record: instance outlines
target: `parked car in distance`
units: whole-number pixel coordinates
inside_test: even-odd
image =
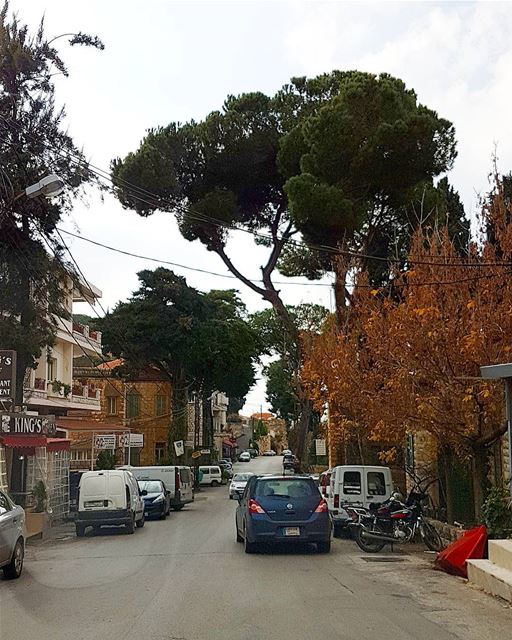
[[[244,543],[245,553],[252,553],[257,550],[258,543],[301,542],[309,542],[316,543],[318,552],[329,553],[331,546],[331,520],[326,501],[319,495],[318,488],[309,476],[254,476],[248,479],[246,488],[239,502],[236,512],[236,541]]]
[[[282,456],[291,455],[292,453],[293,452],[289,449],[284,449],[281,453]]]
[[[137,480],[161,480],[169,492],[170,502],[171,508],[176,511],[181,510],[187,504],[193,502],[194,498],[192,470],[187,466],[154,466],[138,467],[125,465],[119,469],[126,469],[132,472]]]
[[[145,518],[153,517],[157,517],[164,520],[170,513],[170,493],[166,488],[164,484],[161,480],[138,480],[138,485],[143,497],[144,505],[144,514]]]
[[[254,475],[254,474],[250,472],[244,473],[235,474],[230,484],[229,489],[229,498],[232,499],[243,494],[247,483],[250,477]]]
[[[250,448],[247,450],[250,454],[251,458],[255,458],[258,457],[259,453],[257,449],[253,448]]]
[[[390,499],[394,490],[390,468],[379,466],[341,465],[330,470],[329,488],[326,487],[326,498],[331,516],[332,516],[335,536],[341,535],[342,530],[353,521],[344,506],[364,507],[369,510],[371,504],[381,503]]]
[[[276,454],[277,453],[273,450],[268,450],[262,453],[263,456],[275,456]]]
[[[250,453],[247,451],[243,451],[239,456],[239,461],[242,462],[250,462],[251,458]]]
[[[15,504],[5,492],[0,491],[0,568],[2,568],[5,578],[14,579],[18,578],[22,573],[24,558],[26,534],[25,529],[25,513],[22,507]]]
[[[200,476],[200,480],[199,484],[202,486],[219,486],[222,482],[222,474],[220,466],[208,466],[199,466]]]
[[[228,459],[222,459],[218,461],[218,464],[221,466],[228,466],[232,467],[233,465],[232,461]]]
[[[78,494],[78,509],[75,522],[76,534],[79,538],[83,536],[87,527],[91,525],[95,531],[105,525],[124,525],[129,533],[133,534],[136,526],[140,528],[144,526],[144,504],[136,479],[130,471],[123,469],[116,470],[102,470],[85,472],[80,479]]]
[[[300,467],[300,465],[299,461],[292,453],[284,455],[283,460],[283,469],[285,470],[289,470],[298,471]]]

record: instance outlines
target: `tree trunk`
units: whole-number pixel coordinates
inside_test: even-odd
[[[450,525],[454,523],[454,496],[452,478],[453,471],[452,462],[452,455],[451,450],[445,447],[443,450],[443,456],[445,483],[444,481],[445,489],[445,493],[447,516],[447,521]]]
[[[295,454],[301,463],[302,468],[308,464],[306,448],[306,439],[309,427],[312,410],[312,402],[308,399],[303,399],[300,403],[300,415],[297,428],[297,446]]]

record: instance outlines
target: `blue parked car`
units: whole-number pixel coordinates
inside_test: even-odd
[[[257,548],[258,543],[299,542],[316,543],[318,552],[329,553],[331,546],[331,521],[326,502],[321,496],[315,483],[309,476],[270,476],[254,476],[249,479],[243,495],[239,499],[239,504],[236,510],[236,540],[244,543],[246,553],[253,553]]]
[[[170,511],[170,502],[169,491],[167,491],[162,481],[158,480],[138,480],[138,484],[144,501],[144,518],[157,517],[164,520],[169,515]]]

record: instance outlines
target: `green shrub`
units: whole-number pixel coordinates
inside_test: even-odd
[[[509,490],[505,485],[492,487],[487,496],[482,506],[482,515],[488,531],[489,538],[500,539],[512,537],[512,504]]]

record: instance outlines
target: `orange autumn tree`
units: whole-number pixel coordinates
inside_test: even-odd
[[[512,291],[509,265],[512,254],[511,207],[502,182],[497,182],[482,211],[481,224],[487,235],[479,244],[474,244],[464,259],[456,252],[445,229],[418,230],[412,240],[407,270],[397,273],[391,285],[383,290],[369,290],[364,272],[359,275],[351,304],[344,318],[330,325],[311,347],[302,374],[317,405],[328,402],[331,412],[331,441],[336,443],[363,436],[387,446],[403,444],[406,433],[428,432],[439,447],[452,453],[471,467],[475,510],[478,516],[487,474],[487,461],[490,449],[505,432],[501,384],[483,382],[479,377],[479,366],[510,360],[512,328]]]

